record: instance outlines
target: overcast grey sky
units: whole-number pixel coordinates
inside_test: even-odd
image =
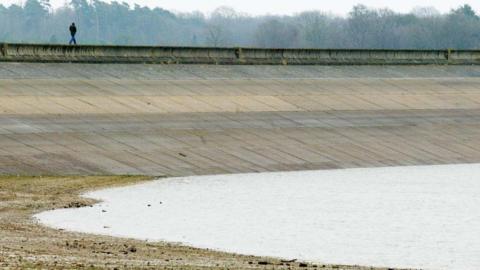
[[[407,12],[418,6],[433,6],[441,12],[448,12],[451,8],[455,8],[463,4],[470,4],[478,13],[480,10],[480,0],[439,0],[424,1],[412,0],[393,0],[389,1],[381,0],[336,0],[330,1],[308,0],[118,0],[118,2],[126,2],[130,4],[136,3],[152,7],[161,7],[168,10],[186,12],[197,10],[208,13],[220,6],[228,6],[240,11],[254,15],[269,14],[291,14],[307,10],[316,10],[329,11],[339,15],[345,15],[356,4],[361,3],[371,7],[380,8],[387,7],[399,12]],[[12,3],[21,4],[26,0],[0,0],[1,4],[8,5]],[[54,7],[58,7],[70,1],[66,0],[50,0]]]

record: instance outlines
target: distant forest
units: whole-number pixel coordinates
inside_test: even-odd
[[[50,6],[49,0],[27,0],[23,6],[16,5],[4,6],[0,4],[0,42],[59,43],[67,43],[69,39],[68,27],[72,21],[78,26],[77,41],[81,44],[150,45],[279,47],[292,48],[298,47],[317,48],[369,48],[390,49],[401,48],[422,49],[439,48],[474,49],[480,47],[480,18],[469,5],[463,5],[445,14],[441,14],[433,8],[417,8],[407,14],[394,12],[388,9],[371,9],[362,5],[354,6],[347,16],[341,17],[317,11],[308,11],[290,16],[252,16],[240,13],[228,7],[220,7],[207,16],[199,12],[187,13],[175,13],[159,8],[153,9],[136,5],[130,7],[127,3],[78,0],[72,0],[68,6],[53,10]]]

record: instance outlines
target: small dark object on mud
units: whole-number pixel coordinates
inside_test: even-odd
[[[183,157],[187,157],[187,155],[182,153],[179,153],[179,155]]]
[[[151,207],[151,204],[148,204],[147,207]]]
[[[102,210],[103,213],[108,212],[106,210]]]
[[[299,267],[306,267],[309,266],[305,263],[301,263],[300,262]]]
[[[132,246],[128,248],[128,251],[132,253],[138,252],[137,251],[137,250],[135,246]]]
[[[79,208],[87,206],[88,205],[82,202],[71,202],[65,206],[63,207],[66,208]]]
[[[260,261],[259,260],[258,265],[267,265],[272,264],[266,261]]]

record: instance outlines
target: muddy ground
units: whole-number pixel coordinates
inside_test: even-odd
[[[356,269],[361,270],[374,268],[366,267],[314,264],[295,261],[284,261],[277,259],[238,255],[188,247],[169,243],[148,243],[144,241],[74,233],[48,228],[38,224],[31,216],[36,213],[57,208],[88,206],[96,202],[79,196],[83,192],[94,189],[114,186],[131,184],[150,180],[146,177],[140,176],[100,176],[78,177],[36,177],[14,176],[0,176],[0,268],[23,269],[29,268],[42,269],[126,269],[141,269],[145,268],[158,269]]]

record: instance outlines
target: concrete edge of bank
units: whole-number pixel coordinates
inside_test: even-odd
[[[207,64],[230,65],[476,65],[480,64],[480,50],[401,50],[363,49],[279,49],[245,48],[182,47],[138,46],[81,45],[77,46],[45,44],[28,44],[0,43],[0,62],[61,62],[84,63],[141,63],[164,64]]]

